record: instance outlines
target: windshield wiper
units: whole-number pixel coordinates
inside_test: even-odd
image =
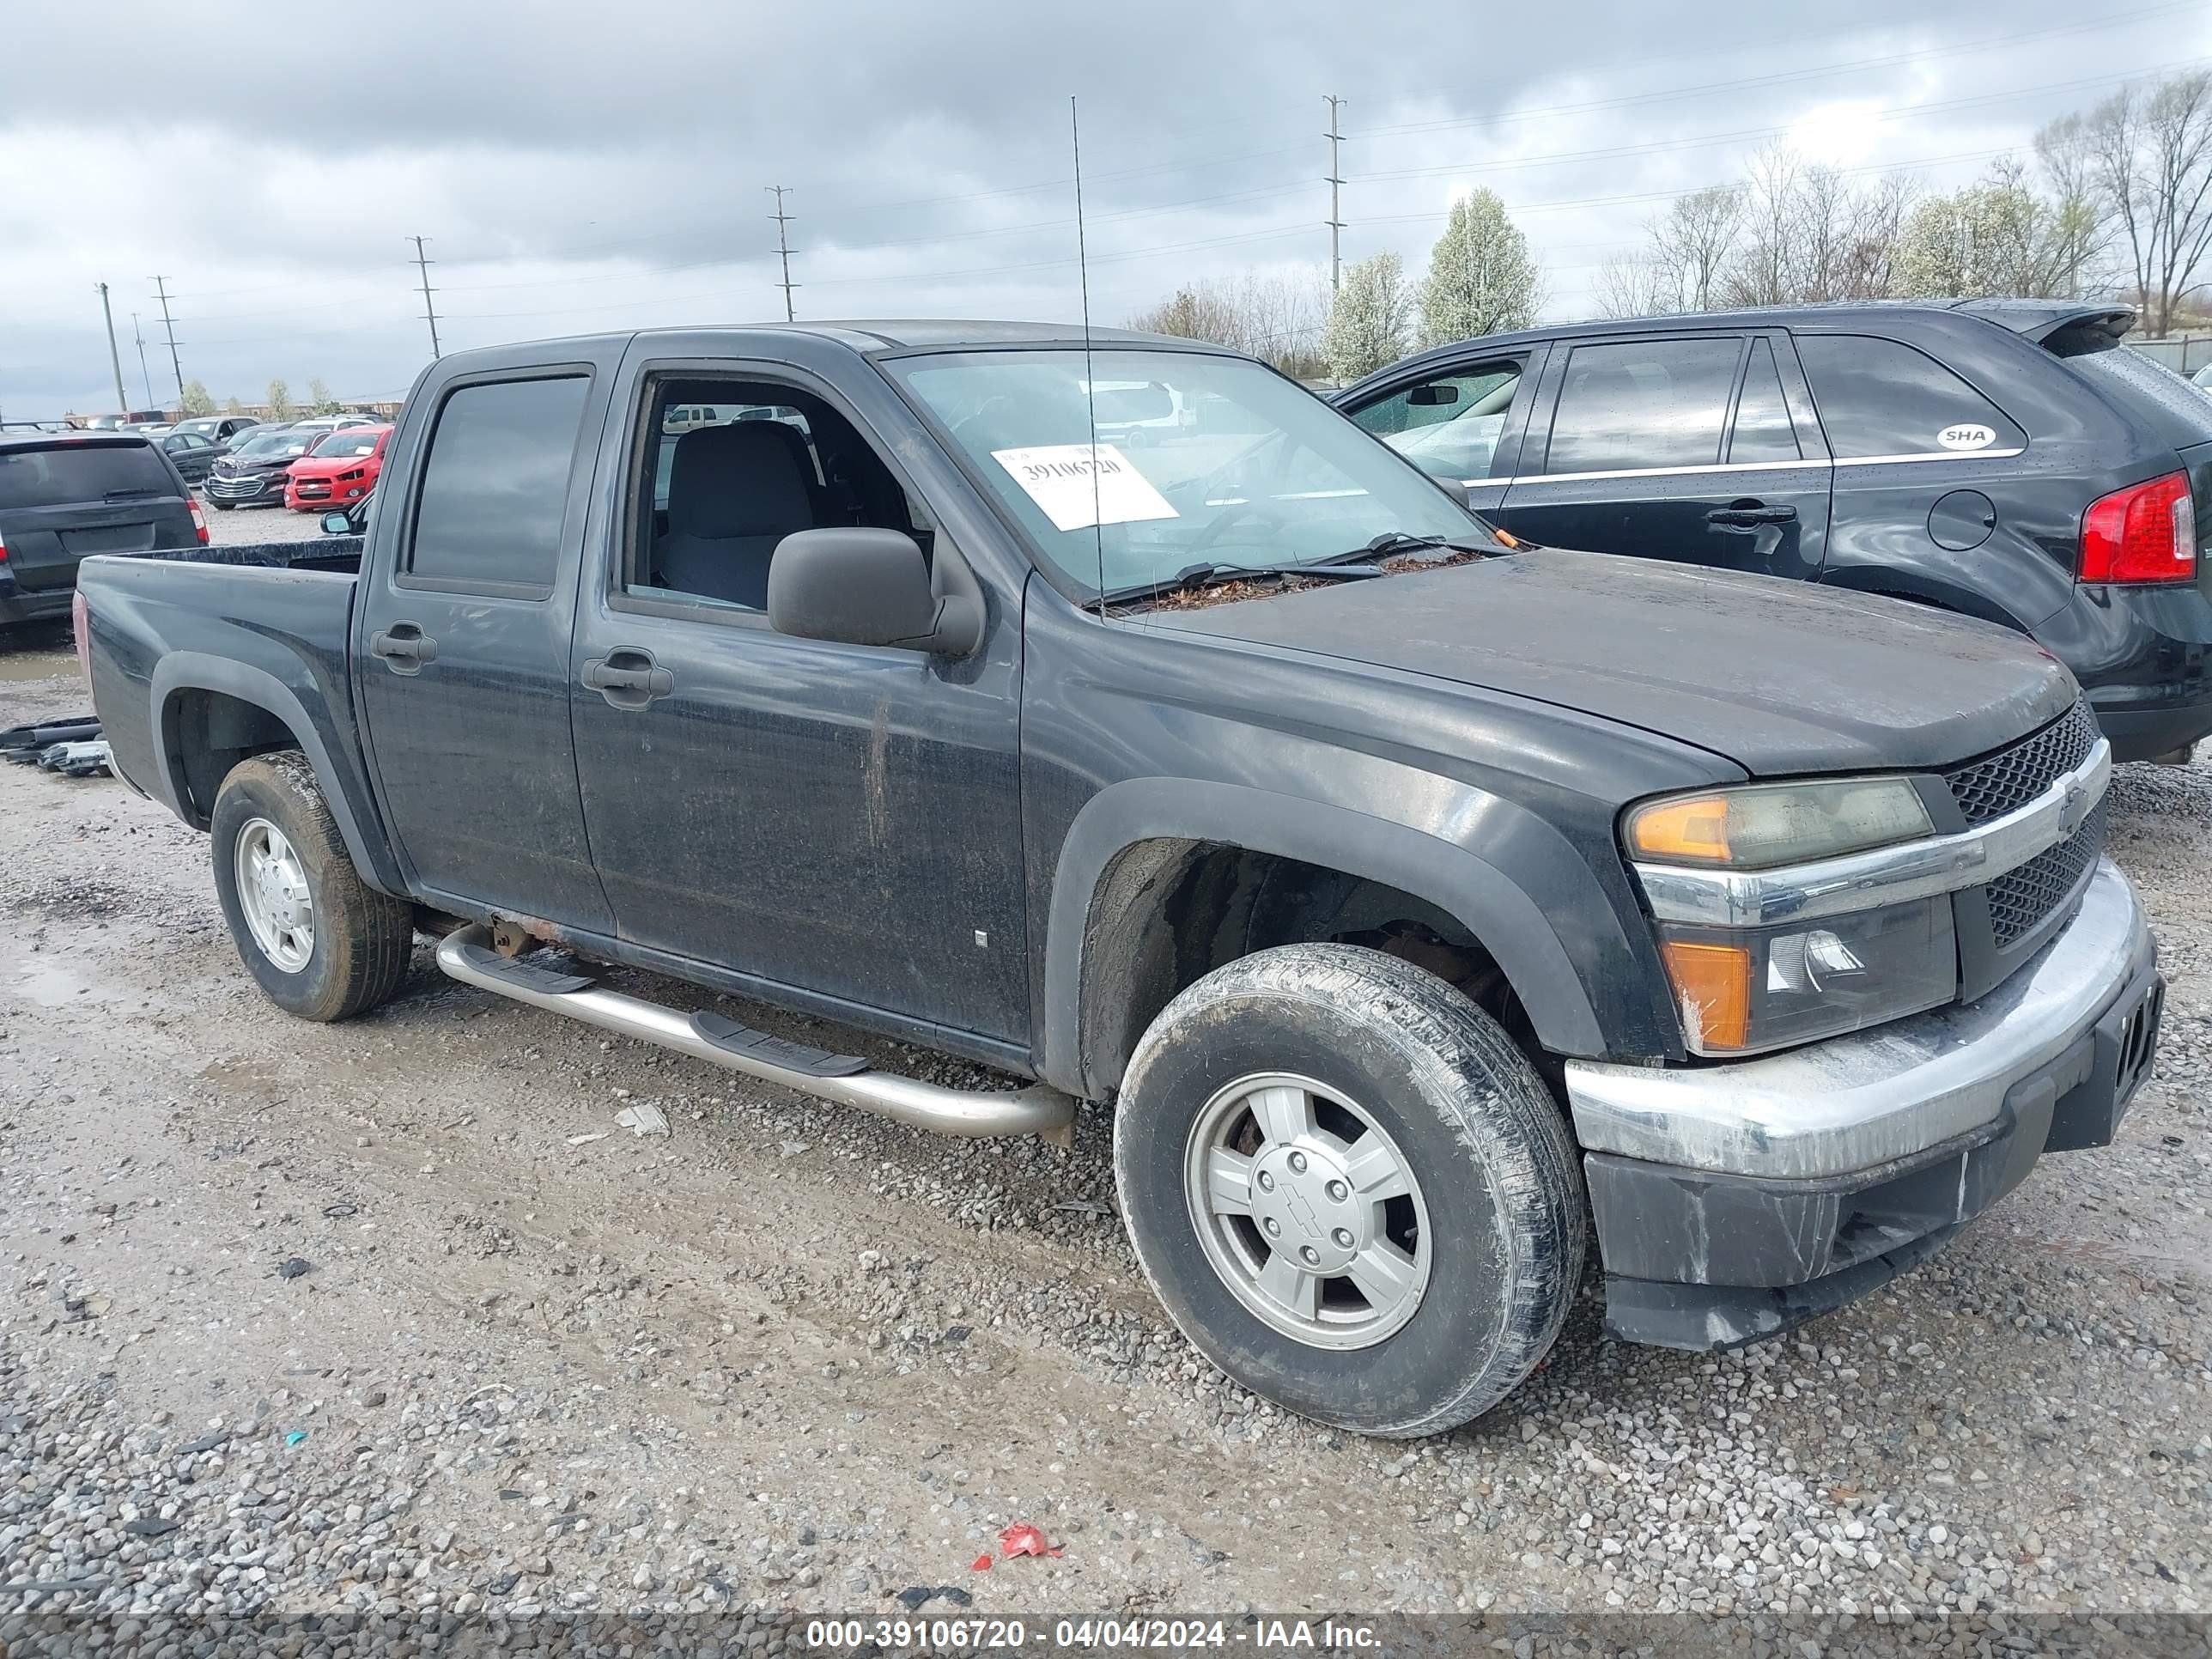
[[[103,501],[112,501],[125,499],[155,495],[164,492],[151,487],[107,489],[103,497]]]

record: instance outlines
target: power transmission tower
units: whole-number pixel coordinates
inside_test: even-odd
[[[782,279],[779,285],[784,292],[787,321],[796,320],[792,295],[796,284],[792,282],[789,273],[789,258],[791,252],[787,240],[787,225],[793,216],[783,212],[783,200],[787,187],[778,185],[764,187],[775,197],[776,210],[771,216],[779,227],[779,246]]]
[[[117,398],[117,408],[119,414],[128,414],[130,403],[125,391],[112,320],[108,284],[103,282],[95,284],[101,300],[111,354],[111,362]]]
[[[173,321],[169,312],[168,303],[170,296],[166,294],[165,279],[158,275],[152,279],[156,283],[157,293],[162,309],[163,319],[177,384],[178,396],[181,403],[184,384],[173,330]]]
[[[1331,185],[1330,216],[1328,225],[1331,231],[1331,284],[1333,295],[1339,290],[1340,284],[1340,234],[1342,228],[1339,192],[1343,181],[1339,163],[1339,148],[1342,137],[1339,128],[1339,112],[1341,106],[1348,100],[1333,94],[1325,96],[1330,110],[1330,128],[1326,135],[1331,145],[1330,172],[1325,181]]]
[[[424,317],[428,325],[434,362],[441,356],[434,305],[431,297],[434,291],[428,283],[427,270],[428,261],[423,252],[424,236],[416,235],[410,238],[415,246],[422,292],[425,305]]]
[[[153,400],[149,370],[148,367],[139,313],[131,313],[135,342],[141,362],[142,375],[146,389],[148,405],[151,406]]]

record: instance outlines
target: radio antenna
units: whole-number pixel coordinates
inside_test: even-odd
[[[1085,366],[1085,384],[1089,434],[1089,468],[1093,495],[1093,528],[1097,573],[1098,612],[1103,622],[1106,615],[1101,495],[1098,477],[1099,464],[1091,332],[1087,282],[1087,256],[1080,162],[1079,125],[1076,95],[1070,94],[1071,140],[1073,170]]]

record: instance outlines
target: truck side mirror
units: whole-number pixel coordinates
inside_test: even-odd
[[[966,655],[981,644],[984,606],[972,575],[941,541],[935,577],[914,538],[902,532],[878,528],[839,526],[795,532],[780,540],[770,560],[766,605],[771,628],[787,635],[867,646],[895,647],[951,656]]]
[[[356,533],[348,513],[341,510],[325,513],[320,518],[320,528],[325,534],[346,535]]]

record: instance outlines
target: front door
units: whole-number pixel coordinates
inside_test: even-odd
[[[1555,346],[1539,407],[1500,515],[1506,530],[1540,544],[1657,558],[1802,580],[1819,575],[1827,537],[1832,468],[1792,359],[1765,333],[1674,333],[1626,340],[1607,337]]]
[[[603,361],[484,372],[447,389],[433,408],[410,408],[398,447],[404,455],[428,447],[404,498],[381,502],[361,580],[353,652],[380,803],[403,856],[420,885],[464,913],[489,911],[605,933],[612,926],[585,837],[569,724],[568,683],[578,556],[613,347]]]
[[[610,532],[611,580],[584,594],[570,674],[578,768],[591,845],[623,939],[834,1003],[1025,1045],[1028,1003],[1018,777],[1019,593],[986,590],[989,633],[981,651],[961,660],[781,635],[768,627],[764,591],[777,543],[793,532],[844,525],[896,529],[940,554],[928,508],[830,388],[772,368],[641,365],[630,380],[624,505]]]

